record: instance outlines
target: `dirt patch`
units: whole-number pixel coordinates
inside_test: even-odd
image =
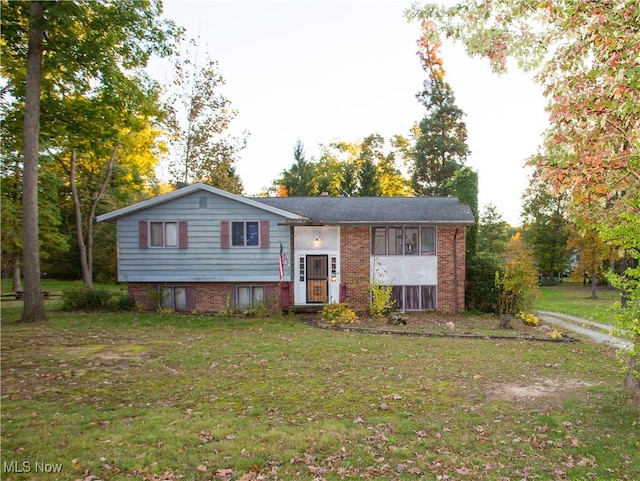
[[[513,383],[493,383],[488,386],[488,391],[489,397],[495,400],[515,400],[519,401],[526,400],[534,400],[538,398],[554,396],[565,391],[594,386],[595,383],[585,381],[577,379],[539,379],[530,384],[525,385]]]

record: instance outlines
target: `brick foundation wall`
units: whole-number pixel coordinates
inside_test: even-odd
[[[457,312],[464,311],[465,305],[464,301],[465,295],[465,228],[458,226],[442,226],[437,228],[438,282],[438,289],[437,310],[444,312]],[[454,237],[455,239],[455,251],[454,248]]]
[[[239,283],[217,282],[183,283],[141,283],[129,282],[128,287],[129,294],[141,305],[144,310],[156,310],[158,301],[148,294],[157,290],[158,286],[170,285],[175,286],[190,286],[195,288],[195,303],[194,310],[205,313],[213,313],[236,308],[235,295],[235,287],[239,285],[246,286],[252,285],[265,286],[265,295],[266,307],[273,312],[279,312],[281,308],[281,295],[288,299],[288,305],[293,304],[293,290],[289,283],[271,282],[255,282]]]
[[[370,300],[370,227],[352,227],[344,226],[340,228],[340,260],[341,282],[346,285],[347,304],[356,311],[363,312],[368,309]]]

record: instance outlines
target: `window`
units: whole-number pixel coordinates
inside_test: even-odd
[[[426,255],[432,255],[436,254],[436,231],[435,227],[421,227],[421,254]]]
[[[150,243],[151,247],[178,247],[178,222],[150,222]]]
[[[392,226],[388,227],[372,227],[371,234],[371,255],[436,255],[436,228],[431,226],[414,227],[402,226]]]
[[[239,309],[251,308],[260,305],[264,305],[265,295],[264,297],[265,290],[264,286],[237,286],[236,291],[236,307]]]
[[[395,302],[396,309],[404,310],[432,310],[436,309],[436,286],[392,286],[392,298]]]
[[[305,258],[300,256],[299,261],[299,281],[304,282],[305,280]]]
[[[403,240],[402,227],[388,227],[388,255],[402,255],[404,250],[403,244]]]
[[[188,301],[189,295],[189,291],[193,287],[181,286],[159,286],[158,291],[160,295],[159,306],[166,309],[171,309],[177,311],[193,310],[193,306],[189,306],[190,302]]]
[[[260,246],[259,235],[260,230],[259,226],[259,222],[232,222],[231,226],[232,246],[238,246],[242,247],[247,246]]]
[[[418,237],[419,227],[404,227],[404,255],[414,255],[419,253],[418,246]]]
[[[331,281],[334,282],[337,280],[337,257],[331,257]]]
[[[382,227],[373,227],[372,232],[372,255],[386,255],[386,228]]]
[[[188,248],[188,224],[186,221],[172,222],[166,222],[141,220],[139,223],[139,248],[144,249],[160,247],[176,247],[182,249]]]

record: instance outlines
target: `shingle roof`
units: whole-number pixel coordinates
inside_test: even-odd
[[[195,192],[202,191],[208,192],[229,199],[242,203],[263,209],[292,220],[300,219],[293,213],[281,210],[274,207],[263,204],[257,203],[254,199],[233,194],[225,191],[202,183],[198,183],[181,188],[160,196],[154,197],[126,207],[98,216],[96,220],[99,222],[114,220],[142,210],[168,202],[174,199],[189,195]]]
[[[113,220],[172,200],[202,190],[280,215],[285,219],[283,223],[292,224],[310,223],[315,224],[397,224],[426,223],[474,225],[475,221],[470,208],[452,197],[336,197],[328,196],[306,197],[243,197],[203,184],[195,184],[97,217],[97,222]]]
[[[307,223],[366,224],[411,223],[429,223],[474,225],[475,220],[470,208],[453,197],[341,197],[320,196],[316,197],[257,197],[253,200],[307,218]],[[293,219],[290,223],[299,223]]]

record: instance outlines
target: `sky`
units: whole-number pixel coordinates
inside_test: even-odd
[[[187,36],[199,39],[199,56],[206,54],[218,62],[219,71],[226,81],[223,92],[238,114],[231,124],[231,133],[249,132],[247,147],[240,152],[236,168],[248,195],[256,195],[270,187],[275,179],[294,163],[293,150],[298,138],[304,145],[307,159],[319,159],[321,144],[327,145],[334,141],[357,142],[374,133],[382,135],[387,143],[394,134],[408,136],[412,126],[424,117],[425,110],[416,98],[426,77],[416,54],[419,24],[406,22],[403,13],[412,2],[400,0],[373,1],[357,0],[278,1],[164,0],[164,15],[186,29]],[[514,226],[520,224],[521,195],[528,184],[529,171],[523,167],[526,159],[537,152],[547,121],[541,89],[528,76],[514,68],[502,77],[492,73],[486,60],[469,58],[459,45],[445,43],[442,50],[447,80],[452,87],[458,105],[465,113],[470,154],[466,164],[479,173],[479,202],[481,210],[492,203],[505,220]]]

